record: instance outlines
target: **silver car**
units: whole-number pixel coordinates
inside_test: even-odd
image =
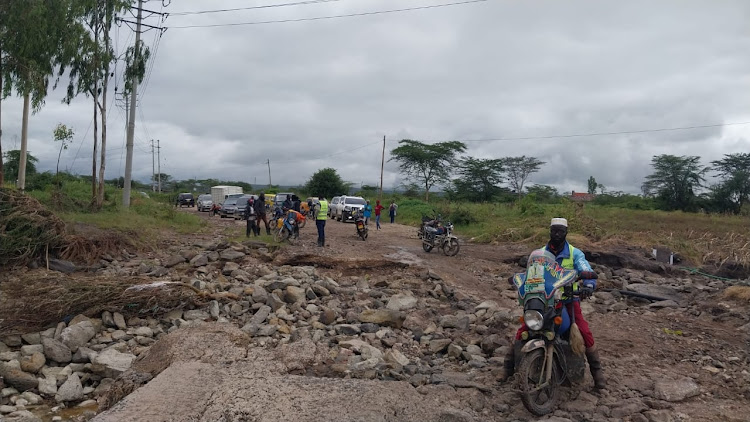
[[[337,212],[336,215],[338,220],[346,222],[349,221],[353,221],[356,214],[361,210],[363,210],[366,204],[366,200],[362,197],[346,196],[343,197],[341,202],[337,208]]]
[[[198,197],[197,204],[196,202],[198,211],[210,211],[213,205],[212,196],[209,194],[203,194]]]

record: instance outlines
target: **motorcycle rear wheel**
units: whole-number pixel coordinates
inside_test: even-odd
[[[307,219],[306,218],[304,219],[303,220],[298,222],[298,227],[301,229],[305,227]]]
[[[367,241],[366,240],[368,236],[368,232],[367,231],[363,231],[359,233],[359,235],[363,241]]]
[[[423,246],[423,250],[428,253],[432,250],[434,246],[428,243],[423,241],[422,246]]]
[[[459,252],[460,246],[457,239],[451,238],[446,241],[442,246],[443,253],[447,256],[455,256]]]
[[[522,401],[525,407],[532,413],[536,415],[541,416],[548,414],[555,410],[559,395],[559,376],[557,364],[553,366],[552,379],[549,385],[539,390],[536,389],[544,368],[545,354],[545,350],[542,348],[533,351],[523,356],[519,365],[517,372],[517,376],[519,380],[519,388]]]

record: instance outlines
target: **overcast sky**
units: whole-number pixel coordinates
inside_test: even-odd
[[[585,191],[589,175],[610,189],[638,193],[653,154],[700,155],[705,163],[729,153],[750,152],[750,124],[697,129],[549,139],[548,136],[657,129],[750,122],[750,2],[746,0],[666,1],[568,1],[496,0],[431,9],[326,20],[201,28],[177,28],[181,26],[284,20],[390,10],[449,3],[459,0],[343,0],[223,13],[182,15],[178,12],[288,3],[294,0],[173,0],[167,8],[166,31],[157,46],[157,30],[143,34],[152,51],[150,76],[139,92],[133,179],[148,181],[153,170],[149,139],[160,139],[162,171],[178,179],[213,178],[268,184],[266,159],[270,159],[273,184],[302,184],[319,168],[334,167],[347,182],[378,185],[383,135],[387,137],[386,156],[404,137],[427,142],[467,139],[468,155],[482,159],[530,154],[548,162],[530,183],[550,184],[562,190]],[[91,174],[92,102],[83,96],[69,106],[60,103],[64,90],[51,91],[43,110],[31,118],[29,151],[40,160],[39,170],[55,170],[58,151],[51,134],[58,121],[75,128],[73,145],[62,154],[60,167],[81,174]],[[125,109],[113,107],[109,117],[107,179],[123,175],[125,164]],[[2,103],[3,150],[19,149],[22,101],[11,97]],[[404,182],[395,162],[385,162],[385,187]],[[125,25],[114,33],[120,53],[133,39],[133,32]],[[147,1],[145,8],[162,10],[162,1]],[[159,20],[153,16],[144,22],[158,26]]]

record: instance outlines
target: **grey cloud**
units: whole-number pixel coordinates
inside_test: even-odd
[[[560,2],[490,0],[486,3],[416,12],[326,21],[222,28],[170,29],[162,38],[142,103],[136,123],[135,177],[144,181],[151,173],[149,138],[162,140],[162,170],[178,178],[209,177],[267,183],[266,159],[271,158],[274,183],[300,184],[322,167],[335,167],[346,181],[370,184],[379,182],[381,146],[376,143],[386,134],[390,151],[403,137],[427,141],[525,137],[677,127],[750,120],[748,109],[750,27],[746,26],[750,4],[740,0],[717,3],[709,1],[621,2],[578,1]],[[562,190],[583,190],[590,175],[611,189],[638,192],[653,155],[665,153],[701,155],[706,163],[725,153],[747,151],[750,125],[622,135],[468,143],[468,155],[486,158],[530,154],[549,162],[530,182],[552,184]],[[75,163],[75,170],[89,174],[91,135],[81,140],[91,117],[91,101],[80,97],[69,107],[58,104],[62,92],[53,92],[42,112],[32,119],[30,148],[41,160],[40,169],[54,168],[56,155],[50,132],[58,121],[76,126],[76,144],[63,154],[61,165]],[[376,2],[341,1],[323,5],[187,17],[171,16],[166,25],[233,22],[318,16],[405,7],[403,2],[391,0]],[[123,167],[124,111],[112,110],[107,177],[120,176]],[[4,150],[20,132],[20,101],[16,98],[3,102]],[[404,182],[395,162],[385,163],[385,186]],[[187,0],[171,5],[172,11],[211,8],[204,2]],[[118,39],[124,44],[129,30],[121,27]],[[153,32],[145,38],[151,45]]]

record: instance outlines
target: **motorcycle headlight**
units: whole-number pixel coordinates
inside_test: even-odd
[[[533,310],[528,310],[524,312],[524,321],[528,328],[535,331],[541,330],[543,326],[544,321],[543,316],[539,311]]]

